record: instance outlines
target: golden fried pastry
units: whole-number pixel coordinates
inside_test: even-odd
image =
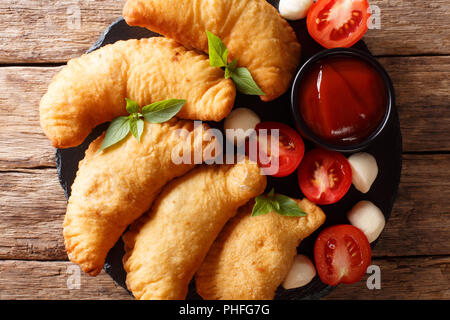
[[[138,102],[140,106],[168,99],[183,99],[188,100],[177,116],[186,119],[219,121],[228,115],[233,106],[235,97],[235,87],[231,80],[224,79],[224,72],[219,68],[210,67],[207,55],[186,49],[172,40],[160,37],[148,39],[120,41],[73,60],[55,76],[40,103],[40,119],[42,128],[55,147],[62,148],[73,147],[81,144],[93,128],[102,123],[110,121],[119,116],[127,115],[125,98],[129,98]]]
[[[207,52],[208,46],[206,31],[210,31],[221,38],[229,50],[229,57],[230,61],[236,57],[239,61],[239,65],[248,68],[256,82],[265,94],[260,98],[264,101],[271,101],[283,94],[289,86],[300,60],[301,47],[292,28],[279,14],[277,10],[264,0],[127,0],[122,14],[129,25],[145,27],[175,40],[190,48],[194,48]]]
[[[203,161],[212,153],[210,149],[218,142],[206,132],[207,125],[194,127],[193,121],[174,119],[162,124],[145,123],[140,143],[130,134],[126,139],[102,152],[98,152],[103,140],[104,135],[92,142],[87,151],[85,157],[80,163],[69,200],[64,225],[64,239],[67,252],[71,261],[80,265],[82,270],[91,275],[97,275],[102,269],[107,253],[114,245],[128,225],[149,209],[155,197],[169,180],[182,175],[194,167],[194,164],[175,164],[172,158],[182,153],[190,154],[193,158],[196,152],[203,152]]]
[[[274,212],[260,216],[251,216],[253,201],[241,208],[236,216],[229,221],[212,246],[196,275],[196,284],[198,293],[205,299],[256,300],[268,300],[274,298],[275,292],[286,276],[289,271],[296,253],[296,249],[301,240],[313,233],[325,220],[325,215],[321,209],[308,200],[295,200],[303,210],[308,213],[306,217],[292,217],[282,216]]]
[[[188,285],[218,234],[227,221],[236,214],[238,207],[244,204],[250,199],[262,193],[266,185],[266,177],[261,175],[258,166],[247,159],[235,165],[200,166],[187,174],[169,183],[158,197],[149,213],[137,220],[123,236],[126,254],[123,259],[124,268],[127,273],[126,285],[137,299],[185,299],[188,289]]]

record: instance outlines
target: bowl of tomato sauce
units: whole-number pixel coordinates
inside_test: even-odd
[[[297,127],[304,137],[318,145],[331,150],[342,152],[356,152],[364,149],[381,134],[389,120],[394,103],[394,90],[390,79],[386,71],[373,57],[366,53],[352,48],[337,48],[322,51],[310,58],[299,70],[293,84],[291,94],[291,108]]]

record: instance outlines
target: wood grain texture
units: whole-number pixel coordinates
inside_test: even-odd
[[[124,289],[116,285],[110,277],[103,272],[95,278],[80,273],[80,289],[68,289],[68,285],[73,284],[72,279],[78,267],[69,262],[59,261],[49,262],[8,260],[10,261],[0,261],[0,299],[56,299],[60,300],[69,299],[132,299]],[[323,299],[450,299],[450,257],[426,257],[420,258],[375,259],[372,263],[379,266],[381,270],[381,290],[368,290],[366,284],[367,275],[358,283],[351,285],[343,285],[339,286]]]
[[[53,68],[25,67],[5,67],[0,69],[0,89],[2,93],[0,97],[0,169],[5,168],[24,168],[44,166],[55,166],[54,155],[55,151],[50,142],[44,134],[39,124],[39,102],[42,96],[46,91],[51,79],[61,68]]]
[[[67,260],[62,234],[62,226],[66,205],[66,200],[57,178],[56,169],[45,169],[37,170],[21,169],[13,172],[0,172],[0,229],[3,233],[0,237],[0,259],[55,260]]]
[[[339,286],[333,291],[325,299],[333,300],[338,299],[360,300],[397,299],[436,299],[446,300],[450,299],[450,256],[443,257],[398,258],[388,259],[375,259],[371,263],[379,266],[381,273],[381,290],[368,290],[366,282],[369,275],[364,276],[362,280],[357,283],[350,285],[343,285]]]
[[[376,55],[401,55],[434,54],[450,54],[450,39],[448,35],[450,31],[450,25],[448,22],[450,18],[450,2],[446,0],[431,1],[413,0],[369,0],[369,4],[379,6],[381,15],[381,29],[375,29],[369,30],[364,39],[372,53]]]
[[[377,257],[392,256],[441,255],[450,255],[450,221],[448,217],[450,205],[450,155],[405,155],[402,180],[398,196],[389,221],[373,253]],[[0,238],[0,259],[49,260],[67,260],[62,237],[62,223],[66,208],[66,202],[61,188],[58,183],[55,168],[34,170],[24,169],[12,172],[0,172],[0,228],[4,233]]]
[[[2,15],[0,22],[0,63],[9,63],[64,62],[85,52],[111,22],[120,17],[125,0],[62,0],[58,1],[42,0],[37,1],[21,0],[0,0],[0,11]],[[371,51],[376,55],[407,55],[430,54],[450,54],[450,40],[448,36],[450,29],[450,3],[446,0],[425,1],[417,0],[371,0],[370,4],[379,6],[381,14],[381,29],[372,29],[366,34],[365,39]]]
[[[399,113],[403,140],[404,151],[450,151],[450,133],[448,129],[450,122],[450,55],[440,57],[407,57],[385,58],[379,59],[380,63],[385,67],[391,78],[395,88],[397,109]]]
[[[380,62],[386,67],[393,80],[397,95],[397,101],[403,137],[404,151],[450,151],[450,134],[448,127],[450,116],[450,56],[446,57],[409,57],[381,58]],[[54,167],[54,150],[39,126],[39,118],[38,107],[41,96],[45,93],[48,84],[53,76],[59,71],[61,67],[2,67],[0,71],[0,89],[3,93],[0,97],[0,163],[0,169],[44,167]],[[436,135],[441,138],[435,140]]]
[[[113,299],[128,300],[133,298],[124,289],[115,284],[113,280],[103,271],[96,277],[91,277],[84,274],[80,271],[79,267],[69,262],[50,262],[28,261],[19,261],[11,260],[9,261],[0,261],[0,300],[8,299],[41,299],[45,300],[86,299],[96,299],[109,300]],[[78,270],[80,274],[79,288],[73,280],[77,276]]]
[[[64,63],[68,60],[84,53],[101,34],[107,26],[120,17],[125,0],[61,0],[57,1],[43,0],[0,0],[0,11],[2,15],[0,22],[0,63],[14,63],[59,62]]]

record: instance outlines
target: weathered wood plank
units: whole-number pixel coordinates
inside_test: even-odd
[[[448,128],[450,121],[450,56],[444,57],[434,57],[382,58],[378,60],[385,67],[392,79],[395,88],[397,108],[399,112],[401,129],[402,130],[404,151],[448,151],[450,147],[450,132]]]
[[[388,223],[374,250],[374,256],[429,255],[447,255],[450,249],[450,221],[449,217],[450,203],[450,155],[404,155],[401,182],[396,202]]]
[[[40,260],[44,259],[67,260],[62,234],[62,226],[66,205],[66,200],[58,181],[55,169],[30,170],[25,169],[20,171],[10,172],[0,172],[0,229],[2,233],[0,240],[0,259],[17,259]]]
[[[69,59],[83,54],[110,23],[120,16],[125,0],[110,1],[106,0],[65,0],[57,1],[41,0],[37,1],[19,0],[0,0],[0,9],[2,16],[0,23],[0,63],[65,62]],[[365,39],[371,51],[376,55],[450,54],[450,40],[448,36],[450,29],[448,22],[450,18],[450,3],[446,0],[425,1],[415,0],[371,0],[370,3],[379,7],[381,11],[381,29],[373,29],[368,32]]]
[[[450,255],[450,221],[448,217],[450,205],[450,155],[405,155],[404,166],[399,194],[389,221],[373,253],[376,257],[393,256],[442,255]],[[3,233],[0,239],[0,259],[47,260],[67,260],[62,237],[62,223],[66,207],[66,203],[63,192],[58,183],[55,169],[24,169],[19,171],[9,172],[0,172],[0,229]]]
[[[27,261],[0,261],[0,300],[23,299],[66,300],[67,299],[117,299],[124,300],[132,298],[125,290],[114,283],[114,282],[104,271],[96,277],[90,277],[84,274],[80,270],[77,266],[69,262],[49,262]],[[79,282],[76,282],[77,272],[80,272]]]
[[[397,102],[403,136],[404,151],[450,151],[450,134],[448,127],[450,116],[450,56],[445,57],[425,57],[383,58],[379,61],[385,65],[393,80],[397,94]],[[40,128],[38,107],[41,96],[45,93],[48,84],[55,73],[59,71],[61,67],[6,67],[0,69],[0,89],[3,93],[0,97],[0,150],[0,169],[23,168],[30,168],[40,166],[54,166],[54,150]]]
[[[403,0],[369,0],[369,4],[379,6],[381,15],[381,29],[375,29],[369,30],[364,39],[372,53],[376,55],[406,55],[429,54],[450,54],[450,39],[448,35],[450,31],[450,25],[447,23],[450,18],[450,2],[445,0],[439,1]]]
[[[65,62],[84,53],[96,40],[110,23],[120,17],[125,0],[117,0],[113,1],[105,0],[62,0],[58,1],[40,0],[35,1],[23,0],[0,0],[0,9],[2,16],[0,23],[0,63],[8,63]]]
[[[381,290],[369,290],[366,283],[367,275],[356,284],[339,286],[324,299],[362,299],[366,300],[385,299],[421,299],[446,300],[450,299],[450,257],[444,257],[404,258],[386,259],[376,259],[371,263],[379,266],[381,270]]]
[[[0,69],[0,89],[2,93],[0,96],[0,112],[2,115],[0,118],[0,168],[7,168],[49,166],[55,166],[54,159],[54,150],[50,142],[45,136],[39,124],[39,102],[41,97],[46,91],[51,78],[60,70],[60,67],[54,68],[10,67]]]
[[[72,263],[57,261],[53,262],[23,261],[16,261],[0,261],[0,299],[132,299],[123,288],[117,286],[109,276],[103,272],[97,277],[90,277],[81,273],[79,289],[74,288],[72,280],[77,269]],[[367,275],[358,283],[351,285],[342,285],[338,287],[328,296],[323,299],[450,299],[450,257],[430,257],[426,258],[414,258],[378,259],[372,262],[381,268],[381,290],[368,290],[366,284]]]

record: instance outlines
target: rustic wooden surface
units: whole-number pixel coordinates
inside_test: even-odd
[[[0,90],[0,299],[130,299],[129,295],[104,273],[95,278],[81,275],[80,289],[68,289],[67,282],[74,264],[67,261],[61,233],[61,226],[67,202],[57,180],[53,149],[38,125],[38,103],[51,78],[67,60],[83,53],[110,23],[120,16],[124,0],[64,0],[58,1],[0,0]],[[425,1],[411,0],[373,0],[381,8],[381,30],[370,30],[365,38],[369,48],[390,73],[395,87],[403,137],[404,155],[402,178],[398,196],[390,220],[375,249],[373,263],[381,267],[382,290],[368,290],[364,279],[356,284],[338,287],[326,299],[450,299],[450,223],[449,219],[450,199],[450,49],[450,2],[446,0]],[[79,11],[80,25],[75,21]]]

